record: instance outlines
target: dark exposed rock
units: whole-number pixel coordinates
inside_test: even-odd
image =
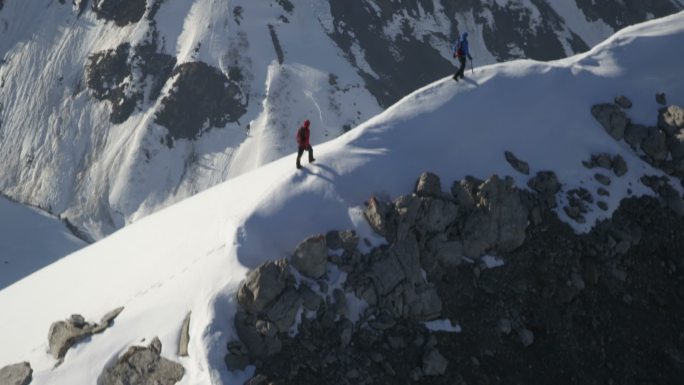
[[[113,21],[119,26],[123,26],[140,21],[145,12],[147,4],[147,0],[93,0],[92,8],[98,19],[104,19],[109,21]]]
[[[658,119],[658,127],[665,132],[668,136],[672,136],[678,134],[680,130],[684,129],[684,109],[678,106],[669,106],[659,110]]]
[[[218,69],[201,62],[188,62],[178,66],[172,71],[173,86],[170,92],[161,100],[161,107],[156,116],[155,122],[167,128],[169,132],[166,138],[166,143],[171,147],[173,140],[186,139],[195,139],[204,132],[214,127],[218,128],[223,127],[228,123],[235,122],[245,114],[248,102],[247,95],[244,95],[238,83],[230,79]]]
[[[291,259],[292,265],[305,276],[312,278],[320,278],[326,273],[327,257],[327,251],[326,240],[324,236],[321,235],[317,236],[313,236],[305,240],[298,245]]]
[[[594,179],[600,183],[605,186],[609,186],[611,183],[611,181],[609,177],[603,174],[597,173],[595,174],[594,175]]]
[[[541,171],[536,174],[537,175],[528,181],[528,186],[540,195],[540,198],[546,207],[555,207],[556,205],[555,195],[559,192],[561,187],[556,175],[553,171]]]
[[[621,155],[618,154],[613,157],[611,167],[616,176],[621,177],[625,175],[627,173],[628,169],[627,165],[624,159]]]
[[[271,324],[267,321],[262,321],[259,328],[257,328],[257,320],[255,316],[242,311],[238,311],[235,316],[234,321],[238,337],[245,346],[251,359],[263,359],[279,352],[282,348],[282,343],[278,337],[273,333],[268,330],[276,331],[276,326]]]
[[[288,287],[294,286],[294,277],[290,272],[287,260],[283,259],[277,261],[267,262],[248,273],[237,294],[239,304],[253,314],[260,314]]]
[[[505,158],[508,163],[517,171],[525,175],[529,175],[529,164],[517,158],[513,153],[509,151],[505,151]]]
[[[346,230],[344,231],[331,231],[326,234],[325,238],[326,246],[332,250],[336,250],[343,249],[350,252],[356,250],[359,240],[358,236],[354,230]]]
[[[179,381],[183,378],[185,371],[182,365],[164,358],[160,356],[162,347],[161,343],[156,336],[148,347],[132,346],[128,350],[116,363],[113,367],[105,368],[98,382],[104,385],[138,384],[151,385],[172,385]]]
[[[422,363],[422,370],[424,375],[429,376],[436,376],[443,375],[447,368],[448,364],[448,360],[436,349],[432,348],[423,356]]]
[[[666,105],[667,103],[666,95],[665,93],[659,92],[660,93],[656,93],[656,102],[661,105]]]
[[[442,195],[440,178],[436,175],[428,172],[423,172],[420,176],[417,182],[415,190],[416,195],[426,197],[441,197]]]
[[[614,102],[620,107],[624,109],[629,109],[632,107],[632,103],[630,99],[623,95],[622,95],[615,97]]]
[[[642,125],[630,123],[626,126],[624,139],[633,149],[637,149],[641,148],[642,143],[649,136],[649,131],[654,130]]]
[[[609,191],[602,187],[599,187],[597,190],[598,195],[603,196],[610,196],[610,195]]]
[[[33,370],[28,362],[20,363],[6,366],[0,369],[0,384],[5,385],[27,385],[31,383]],[[0,9],[2,4],[0,1]]]
[[[608,134],[612,136],[616,140],[622,140],[624,136],[626,127],[629,123],[629,120],[624,112],[617,106],[613,104],[600,104],[592,106],[591,113],[602,126]]]
[[[667,156],[668,152],[666,141],[666,136],[664,132],[654,127],[650,127],[648,130],[648,134],[642,143],[642,150],[650,157],[652,161],[657,162],[664,160]]]
[[[606,202],[602,201],[598,201],[597,204],[597,205],[600,209],[604,211],[608,210],[608,206]]]
[[[642,183],[650,188],[656,193],[658,194],[666,206],[679,216],[684,216],[684,202],[681,196],[674,187],[672,187],[667,177],[649,176],[644,176],[640,179]]]

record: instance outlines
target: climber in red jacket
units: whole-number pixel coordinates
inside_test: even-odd
[[[298,146],[298,153],[296,162],[296,166],[299,170],[302,167],[300,163],[300,159],[304,151],[308,151],[309,159],[310,164],[315,161],[313,154],[313,150],[310,144],[309,137],[310,139],[310,130],[309,128],[310,124],[310,120],[305,120],[302,126],[298,129],[296,137],[297,142]]]

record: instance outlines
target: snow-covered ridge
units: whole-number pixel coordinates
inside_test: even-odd
[[[2,349],[0,353],[0,366],[28,359],[34,368],[34,384],[95,383],[103,368],[129,346],[158,336],[165,347],[177,346],[179,328],[188,310],[192,310],[189,357],[177,357],[171,347],[161,354],[181,363],[187,371],[180,384],[240,384],[248,373],[228,373],[223,362],[227,342],[235,337],[231,325],[235,309],[235,292],[247,269],[265,261],[289,255],[301,238],[332,229],[356,228],[362,235],[363,220],[359,218],[359,208],[372,194],[394,197],[412,190],[417,175],[429,169],[448,182],[470,175],[482,178],[494,174],[514,176],[517,185],[524,188],[528,178],[515,172],[503,157],[507,149],[530,164],[531,172],[554,169],[565,191],[580,186],[595,190],[594,172],[583,167],[581,161],[598,152],[621,154],[630,171],[607,187],[610,191],[609,211],[594,210],[585,227],[576,226],[583,231],[597,219],[607,217],[630,187],[635,195],[651,193],[637,181],[644,174],[662,174],[642,161],[626,144],[614,141],[590,115],[591,106],[623,93],[634,101],[629,115],[636,123],[655,124],[657,107],[655,92],[665,92],[673,105],[684,103],[684,85],[681,81],[681,53],[677,50],[684,36],[684,14],[679,14],[624,30],[586,54],[550,63],[520,61],[477,68],[467,81],[456,83],[448,77],[413,93],[383,113],[334,140],[321,144],[314,138],[317,163],[296,172],[292,154],[143,219],[1,291],[0,308],[13,310],[0,313]],[[70,349],[61,365],[53,369],[54,361],[46,352],[46,335],[50,323],[77,312],[92,320],[119,306],[126,307],[108,331]]]
[[[545,60],[581,52],[625,25],[682,10],[680,1],[660,0],[627,6],[618,0],[605,0],[598,6],[585,1],[522,1],[508,2],[478,1],[458,5],[446,0],[412,2],[277,0],[261,1],[225,0],[9,1],[0,9],[0,44],[2,88],[0,95],[0,162],[6,172],[0,173],[0,191],[15,199],[65,217],[95,240],[152,212],[294,151],[293,133],[304,118],[312,119],[316,143],[334,138],[376,114],[406,94],[453,71],[451,48],[455,36],[462,31],[471,31],[471,46],[478,65],[524,57]]]

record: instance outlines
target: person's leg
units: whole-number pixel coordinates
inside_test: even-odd
[[[298,169],[302,167],[301,166],[300,159],[304,151],[304,148],[300,147],[298,147],[298,153],[296,161],[296,166]]]
[[[460,76],[460,78],[463,78],[466,65],[466,57],[464,56],[460,56],[462,57],[459,57],[460,64],[460,68],[458,72],[458,76]]]
[[[308,153],[309,157],[309,161],[310,163],[315,161],[315,159],[313,155],[313,150],[310,144],[307,148]]]

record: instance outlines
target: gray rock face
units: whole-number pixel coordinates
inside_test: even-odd
[[[624,159],[621,155],[618,154],[613,157],[611,164],[612,169],[616,176],[621,177],[625,175],[627,173],[628,169],[627,165]]]
[[[320,278],[326,273],[327,257],[327,247],[325,237],[321,235],[319,236],[313,236],[305,240],[298,245],[291,259],[293,266],[304,275],[311,278]]]
[[[87,323],[81,315],[75,314],[65,321],[58,321],[53,323],[50,328],[48,334],[48,339],[50,351],[54,358],[58,359],[62,359],[70,347],[82,340],[92,335],[104,331],[118,315],[123,310],[123,306],[108,313],[104,316],[99,324]]]
[[[658,127],[670,136],[676,135],[681,130],[684,128],[684,109],[678,106],[669,106],[660,110],[659,109],[658,120]]]
[[[649,132],[649,128],[643,125],[635,124],[630,123],[625,130],[625,134],[624,138],[627,143],[634,149],[641,148],[642,143],[648,136]]]
[[[255,316],[239,310],[234,318],[237,334],[240,340],[245,346],[251,359],[263,359],[279,352],[282,348],[282,343],[271,330],[275,330],[275,325],[269,325],[268,321],[262,323],[260,328],[256,328],[257,321]]]
[[[291,286],[294,282],[294,276],[290,273],[288,262],[283,259],[275,261],[267,262],[248,273],[243,283],[238,291],[238,303],[246,309],[254,314],[260,313],[280,295],[284,291],[287,286]]]
[[[436,175],[428,172],[423,172],[420,176],[416,185],[415,191],[416,195],[420,196],[429,197],[441,197],[442,195],[440,178]]]
[[[667,177],[647,176],[642,176],[641,182],[652,189],[657,194],[658,194],[667,207],[669,208],[680,217],[684,216],[684,201],[681,196],[674,187],[672,187]]]
[[[610,185],[611,183],[611,181],[609,177],[603,174],[597,173],[594,175],[594,179],[595,179],[600,183],[606,186]]]
[[[0,369],[0,385],[28,385],[32,380],[32,368],[28,362],[20,363],[6,366]]]
[[[368,203],[368,205],[364,213],[367,220],[372,229],[377,233],[387,238],[391,231],[390,219],[393,212],[393,208],[391,204],[383,201],[376,197],[371,197]]]
[[[529,164],[517,158],[513,153],[509,151],[505,151],[505,158],[508,163],[517,171],[525,175],[529,175]]]
[[[347,251],[352,251],[357,249],[359,238],[354,230],[346,230],[344,231],[331,231],[326,233],[325,240],[327,247],[333,250],[343,249]]]
[[[105,368],[100,378],[102,385],[122,385],[126,384],[153,385],[172,385],[179,381],[183,378],[185,370],[183,366],[160,356],[162,345],[156,336],[148,347],[133,346],[121,357],[113,367]]]
[[[145,13],[147,3],[146,0],[93,0],[93,4],[92,8],[99,19],[103,19],[113,21],[119,26],[123,26],[140,21]]]
[[[629,122],[629,120],[624,112],[617,106],[613,104],[600,104],[592,106],[591,113],[607,132],[612,137],[616,140],[622,140],[624,136],[625,130]]]
[[[622,95],[615,97],[614,102],[620,107],[624,109],[629,109],[632,107],[632,103],[630,99],[623,95]]]
[[[463,229],[464,249],[465,255],[471,257],[479,257],[489,250],[510,251],[520,246],[524,242],[528,213],[522,202],[518,191],[513,184],[512,179],[508,178],[503,180],[494,175],[480,186],[476,200],[477,204],[475,210],[467,218]]]

